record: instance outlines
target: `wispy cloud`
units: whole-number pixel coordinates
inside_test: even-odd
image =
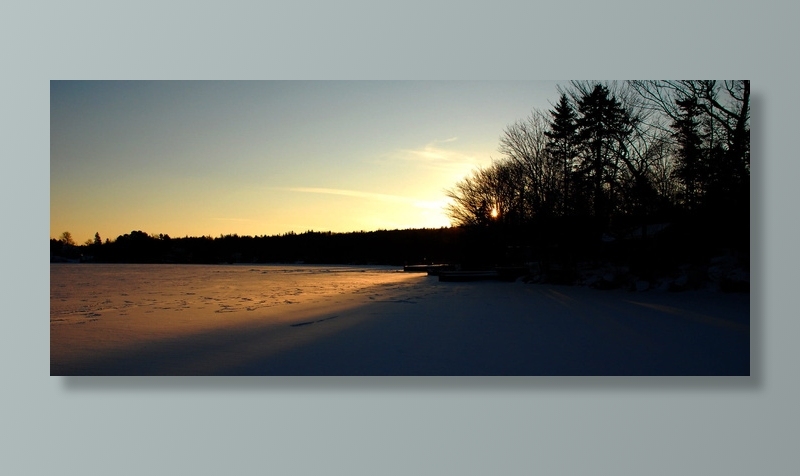
[[[419,208],[432,209],[439,209],[446,205],[446,201],[442,200],[432,201],[421,200],[413,197],[402,196],[353,190],[326,188],[300,187],[292,187],[285,190],[294,192],[337,195],[353,197],[388,202],[412,205]]]
[[[465,152],[443,145],[457,143],[458,137],[453,137],[442,140],[435,140],[427,144],[420,148],[408,149],[401,149],[395,154],[395,158],[399,158],[403,160],[412,161],[423,167],[443,172],[462,174],[467,172],[477,166],[484,164],[491,159],[488,157],[478,157],[473,154]]]

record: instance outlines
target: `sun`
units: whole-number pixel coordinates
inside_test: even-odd
[[[491,210],[490,214],[492,218],[496,218],[499,216],[499,212],[497,208],[496,207]]]

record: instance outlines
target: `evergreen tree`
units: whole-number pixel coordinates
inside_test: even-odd
[[[577,134],[576,114],[566,95],[562,93],[559,102],[550,113],[552,119],[549,130],[544,133],[549,139],[546,147],[555,170],[559,170],[560,186],[560,213],[566,215],[572,208],[570,204],[571,194],[570,187],[573,165],[577,152],[576,146],[578,141]]]
[[[678,119],[671,124],[675,131],[674,136],[678,144],[677,159],[678,159],[675,174],[683,189],[681,195],[685,207],[690,210],[695,210],[707,185],[707,167],[703,158],[704,154],[703,147],[703,138],[700,131],[700,109],[696,97],[675,100],[678,108]]]
[[[617,99],[613,97],[605,86],[597,84],[591,92],[578,99],[577,135],[583,150],[582,162],[579,172],[587,183],[593,215],[602,222],[606,220],[611,210],[617,172],[621,155],[624,151],[626,138],[631,132],[629,116]]]

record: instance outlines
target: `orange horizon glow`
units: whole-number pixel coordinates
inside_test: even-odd
[[[103,241],[136,231],[173,236],[267,236],[312,230],[342,232],[449,227],[447,190],[477,168],[490,164],[504,126],[528,114],[532,107],[547,107],[557,93],[556,82],[438,81],[50,81],[50,236],[55,239],[68,230],[77,244],[100,234]]]

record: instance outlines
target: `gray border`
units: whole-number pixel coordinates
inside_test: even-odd
[[[278,472],[416,473],[675,474],[790,474],[797,471],[798,418],[798,321],[795,310],[796,252],[798,188],[790,179],[800,175],[794,141],[798,106],[796,53],[798,6],[781,0],[746,2],[681,1],[649,4],[616,0],[605,2],[564,2],[554,6],[501,1],[482,6],[427,2],[375,5],[371,2],[310,3],[273,6],[245,3],[221,7],[154,3],[125,7],[105,7],[84,3],[7,6],[8,29],[4,33],[7,77],[3,79],[2,209],[5,223],[2,299],[6,316],[1,349],[4,365],[4,474],[47,473],[75,468],[86,474],[139,474],[154,468],[163,473]],[[676,77],[743,77],[753,79],[752,270],[752,378],[641,379],[589,378],[226,379],[220,378],[65,379],[48,377],[48,266],[41,250],[49,228],[48,79],[172,78],[521,79]],[[582,36],[564,36],[563,27]]]

